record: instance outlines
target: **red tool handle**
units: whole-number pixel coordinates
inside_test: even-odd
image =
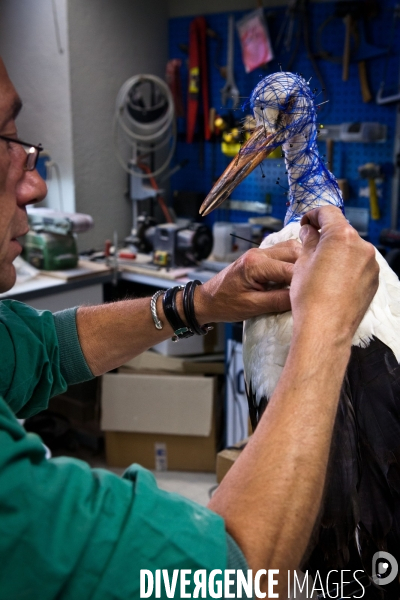
[[[204,128],[204,139],[209,140],[211,136],[209,124],[208,77],[207,66],[206,45],[207,25],[204,17],[197,17],[190,23],[189,38],[189,77],[188,94],[187,117],[187,142],[192,144],[194,135],[199,107],[200,93],[201,92],[203,108]]]

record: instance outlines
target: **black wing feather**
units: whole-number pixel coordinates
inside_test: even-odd
[[[314,572],[318,570],[322,576],[331,569],[364,569],[371,576],[373,554],[378,550],[387,550],[400,562],[400,367],[391,349],[378,339],[374,337],[367,348],[353,347],[342,389],[333,436],[324,494],[324,499],[319,518],[313,533],[303,568]],[[250,382],[247,390],[251,421],[254,429],[269,402],[266,397],[258,404]],[[386,598],[400,598],[400,588],[397,580],[392,584],[379,588],[373,585],[368,588],[365,598],[380,598],[384,592]]]

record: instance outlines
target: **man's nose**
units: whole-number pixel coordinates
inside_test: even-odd
[[[36,169],[32,171],[26,171],[17,186],[17,201],[19,205],[24,206],[39,202],[44,199],[47,193],[47,185]]]

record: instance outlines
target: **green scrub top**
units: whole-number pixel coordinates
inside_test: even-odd
[[[46,459],[43,445],[37,435],[26,432],[15,417],[26,418],[46,408],[50,397],[64,391],[69,385],[92,377],[81,350],[76,330],[75,309],[53,315],[46,311],[37,311],[19,302],[6,300],[0,304],[0,600],[95,600],[140,598],[140,570],[173,569],[247,569],[246,561],[234,541],[226,534],[223,519],[211,511],[179,496],[159,490],[151,473],[137,465],[129,467],[122,479],[102,469],[92,469],[84,462],[68,458]],[[175,598],[180,596],[178,586]]]

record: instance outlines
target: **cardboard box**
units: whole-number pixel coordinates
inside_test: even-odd
[[[221,451],[217,455],[216,471],[217,477],[217,483],[221,483],[222,480],[237,459],[244,448],[248,442],[248,438],[245,440],[241,441],[234,445]]]
[[[216,455],[215,399],[216,391],[216,381],[214,377],[175,375],[170,374],[166,375],[127,373],[103,375],[102,398],[102,415],[101,428],[105,431],[106,459],[109,466],[126,467],[135,461],[147,468],[164,470],[215,471]]]
[[[119,370],[119,372],[139,372],[143,373],[156,371],[160,372],[164,372],[188,374],[218,374],[223,375],[225,371],[224,353],[212,355],[191,356],[179,357],[165,355],[149,350],[135,357],[124,364]]]

